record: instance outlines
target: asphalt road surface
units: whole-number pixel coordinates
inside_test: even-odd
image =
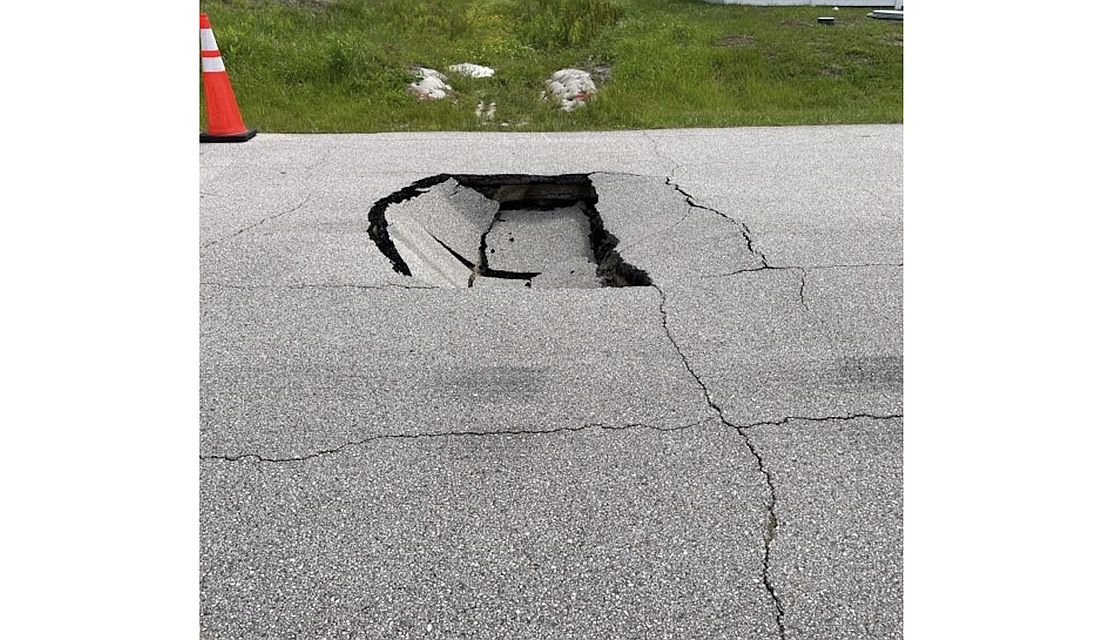
[[[902,637],[903,564],[902,125],[549,134],[465,133],[350,135],[260,135],[245,144],[200,144],[200,506],[200,625],[202,638],[668,638],[821,639]]]

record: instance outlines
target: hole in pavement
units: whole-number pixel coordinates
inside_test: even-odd
[[[652,285],[646,272],[625,262],[615,249],[619,239],[606,230],[597,208],[598,196],[588,174],[569,174],[549,176],[510,174],[486,175],[442,174],[420,180],[377,201],[369,212],[369,234],[381,252],[390,260],[396,272],[445,286],[470,287],[589,288]]]

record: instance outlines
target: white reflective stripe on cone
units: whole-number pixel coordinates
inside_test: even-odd
[[[200,36],[201,50],[208,51],[214,51],[218,50],[217,44],[213,33],[212,29],[200,29]]]
[[[202,57],[202,68],[203,72],[224,72],[225,68],[221,57]]]

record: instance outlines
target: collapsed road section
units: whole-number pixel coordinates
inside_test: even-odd
[[[369,234],[379,249],[391,262],[396,272],[442,286],[465,287],[593,288],[652,285],[648,273],[624,261],[615,248],[619,240],[606,230],[597,208],[598,196],[588,174],[570,174],[550,176],[508,174],[494,175],[441,174],[417,181],[375,203],[369,213]]]

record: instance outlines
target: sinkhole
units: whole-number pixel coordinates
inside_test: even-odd
[[[606,230],[597,208],[598,196],[588,174],[542,175],[501,174],[495,175],[440,174],[417,181],[375,202],[369,213],[369,234],[380,251],[391,261],[395,272],[443,286],[466,287],[590,288],[652,285],[647,272],[625,262],[615,249],[619,239]]]

